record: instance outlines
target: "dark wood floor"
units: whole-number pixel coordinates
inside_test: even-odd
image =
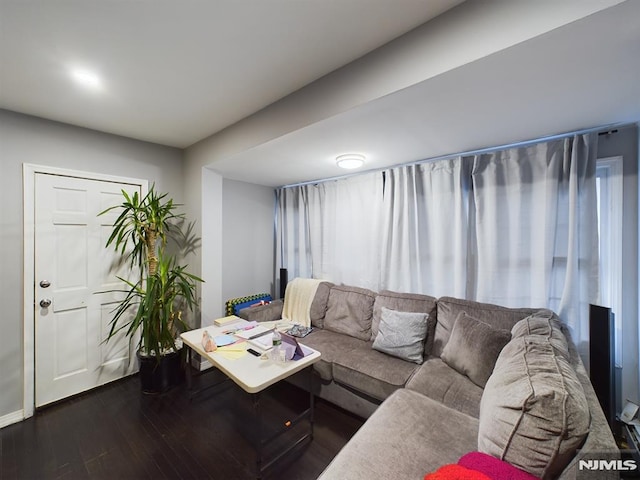
[[[38,411],[34,418],[0,429],[0,480],[19,479],[235,479],[255,479],[255,451],[250,441],[252,421],[251,397],[230,382],[226,382],[223,389],[211,390],[190,400],[186,387],[179,387],[165,394],[156,396],[141,395],[138,376],[133,376]],[[270,474],[271,478],[296,479],[315,479],[341,448],[362,424],[363,420],[321,400],[316,401],[314,439],[294,453]],[[293,417],[308,404],[309,394],[286,382],[280,382],[261,396],[261,407],[267,419],[277,423]],[[220,372],[210,372],[197,379],[203,382],[215,383]],[[305,427],[301,424],[296,429]]]

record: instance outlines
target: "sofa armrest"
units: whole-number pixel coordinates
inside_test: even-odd
[[[256,321],[260,322],[278,320],[282,318],[283,302],[280,298],[265,305],[247,307],[239,311],[238,315],[242,318],[248,321]]]

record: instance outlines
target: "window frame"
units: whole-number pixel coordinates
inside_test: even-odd
[[[622,251],[623,236],[622,232],[623,218],[623,156],[614,156],[612,157],[598,158],[596,164],[596,177],[598,192],[598,218],[600,270],[600,294],[602,304],[611,308],[615,316],[615,362],[618,367],[622,364],[622,269],[623,264]],[[604,212],[609,213],[603,217]]]

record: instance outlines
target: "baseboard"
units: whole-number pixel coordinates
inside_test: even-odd
[[[20,410],[0,417],[0,428],[3,428],[9,425],[20,422],[24,420],[24,410]]]

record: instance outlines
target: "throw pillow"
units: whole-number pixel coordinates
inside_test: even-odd
[[[437,301],[437,324],[435,329],[431,354],[440,357],[444,348],[448,342],[456,320],[461,312],[465,312],[469,315],[496,328],[510,330],[514,324],[523,318],[534,313],[540,309],[524,308],[509,308],[492,304],[468,300],[459,299],[451,297],[440,297]]]
[[[541,335],[526,335],[513,339],[502,351],[496,363],[495,370],[485,387],[480,406],[478,442],[478,450],[501,459],[519,468],[545,480],[557,477],[569,463],[589,432],[590,422],[589,404],[577,374],[569,361],[553,347],[550,341]]]
[[[509,331],[495,328],[470,316],[464,312],[460,312],[454,326],[450,337],[442,352],[441,359],[448,365],[460,373],[467,376],[472,382],[483,388],[492,372],[499,354],[503,348],[511,340],[511,335]]]
[[[331,287],[329,294],[326,313],[324,319],[324,328],[331,331],[344,334],[366,341],[371,340],[371,326],[374,302],[376,294],[372,291],[364,288],[343,285]]]
[[[516,323],[511,330],[512,338],[521,337],[527,335],[541,335],[551,337],[553,337],[556,331],[562,331],[561,323],[559,319],[552,310],[543,309],[535,313],[524,318]]]
[[[427,331],[427,326],[428,314],[424,313],[408,312],[401,312],[382,307],[380,325],[379,323],[378,333],[373,343],[372,348],[387,354],[418,364],[422,364],[423,360],[424,342]]]
[[[324,319],[326,312],[330,291],[333,284],[329,282],[324,281],[319,284],[310,308],[310,317],[312,326],[320,328],[324,328]]]
[[[426,295],[410,293],[398,292],[387,290],[383,290],[376,295],[373,310],[373,316],[371,328],[371,340],[374,341],[377,335],[380,321],[382,308],[385,307],[392,310],[404,312],[411,312],[430,313],[435,310],[437,299]],[[435,313],[429,317],[429,323],[432,328],[435,327]]]
[[[562,331],[561,322],[554,312],[550,310],[541,310],[521,320],[515,324],[511,331],[512,339],[525,336],[538,335],[545,337],[557,351],[569,359],[569,349],[566,337]]]

